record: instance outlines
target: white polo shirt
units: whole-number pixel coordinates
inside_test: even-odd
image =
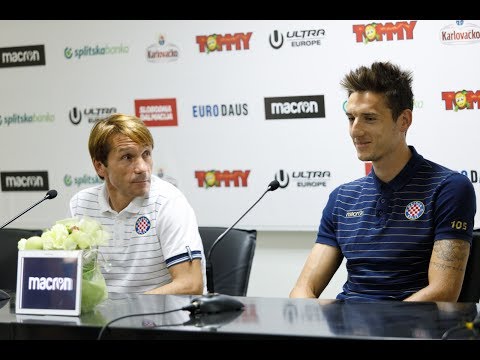
[[[166,284],[172,280],[167,267],[196,258],[201,259],[204,285],[204,293],[206,293],[205,258],[201,239],[198,230],[198,225],[194,211],[181,191],[171,184],[152,174],[150,193],[145,197],[137,197],[124,209],[119,214],[110,207],[106,190],[105,184],[85,189],[74,195],[70,201],[70,212],[73,217],[87,216],[100,222],[111,234],[112,238],[107,246],[101,246],[99,250],[111,265],[108,273],[102,266],[102,272],[105,278],[109,293],[142,293]]]

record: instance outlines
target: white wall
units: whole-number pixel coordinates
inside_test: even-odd
[[[294,285],[307,257],[309,252],[313,245],[316,238],[316,232],[274,231],[259,231],[257,235],[257,244],[253,262],[247,296],[260,297],[288,297],[289,293]],[[343,284],[346,280],[347,275],[345,267],[345,262],[339,268],[329,284],[319,298],[333,299],[341,291]]]

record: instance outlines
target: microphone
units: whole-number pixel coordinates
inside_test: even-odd
[[[212,313],[208,313],[206,314],[202,313],[198,314],[193,311],[190,315],[189,320],[183,323],[184,326],[193,326],[197,327],[204,328],[210,331],[217,331],[217,329],[231,322],[241,315],[243,313],[239,311],[226,311],[228,312]],[[218,295],[221,296],[227,296],[225,295]]]
[[[209,293],[214,293],[213,273],[213,269],[211,261],[212,252],[216,246],[225,236],[244,216],[264,197],[266,193],[270,191],[274,191],[279,188],[280,184],[277,180],[272,180],[269,184],[266,190],[254,204],[244,213],[241,216],[237,221],[223,232],[213,243],[209,250],[208,254],[206,258],[206,271],[207,285],[207,289]]]
[[[16,216],[12,219],[3,224],[0,228],[1,229],[2,229],[9,224],[30,210],[45,200],[54,198],[58,195],[57,191],[52,189],[48,191],[44,198],[39,201],[28,208]],[[10,299],[10,295],[6,292],[0,289],[0,301],[3,300]]]
[[[2,229],[9,224],[27,212],[33,208],[38,205],[45,200],[50,199],[52,199],[56,197],[58,193],[57,192],[57,191],[52,189],[48,191],[44,198],[39,201],[28,208],[21,213],[16,216],[12,219],[3,224],[0,228],[1,229]]]

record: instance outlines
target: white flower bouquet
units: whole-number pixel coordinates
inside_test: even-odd
[[[83,250],[82,293],[82,299],[81,303],[82,313],[92,311],[95,306],[108,298],[108,292],[105,280],[100,270],[98,253],[98,246],[102,245],[106,245],[111,237],[109,233],[105,231],[101,224],[94,220],[89,218],[67,218],[56,222],[51,228],[44,231],[41,236],[33,236],[27,239],[23,238],[18,241],[18,250]]]

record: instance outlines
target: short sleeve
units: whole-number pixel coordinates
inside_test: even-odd
[[[462,239],[471,242],[474,225],[474,219],[476,211],[476,198],[475,191],[471,182],[467,177],[459,173],[455,173],[444,180],[444,183],[439,187],[438,192],[435,198],[434,211],[434,226],[435,240],[448,239]]]

